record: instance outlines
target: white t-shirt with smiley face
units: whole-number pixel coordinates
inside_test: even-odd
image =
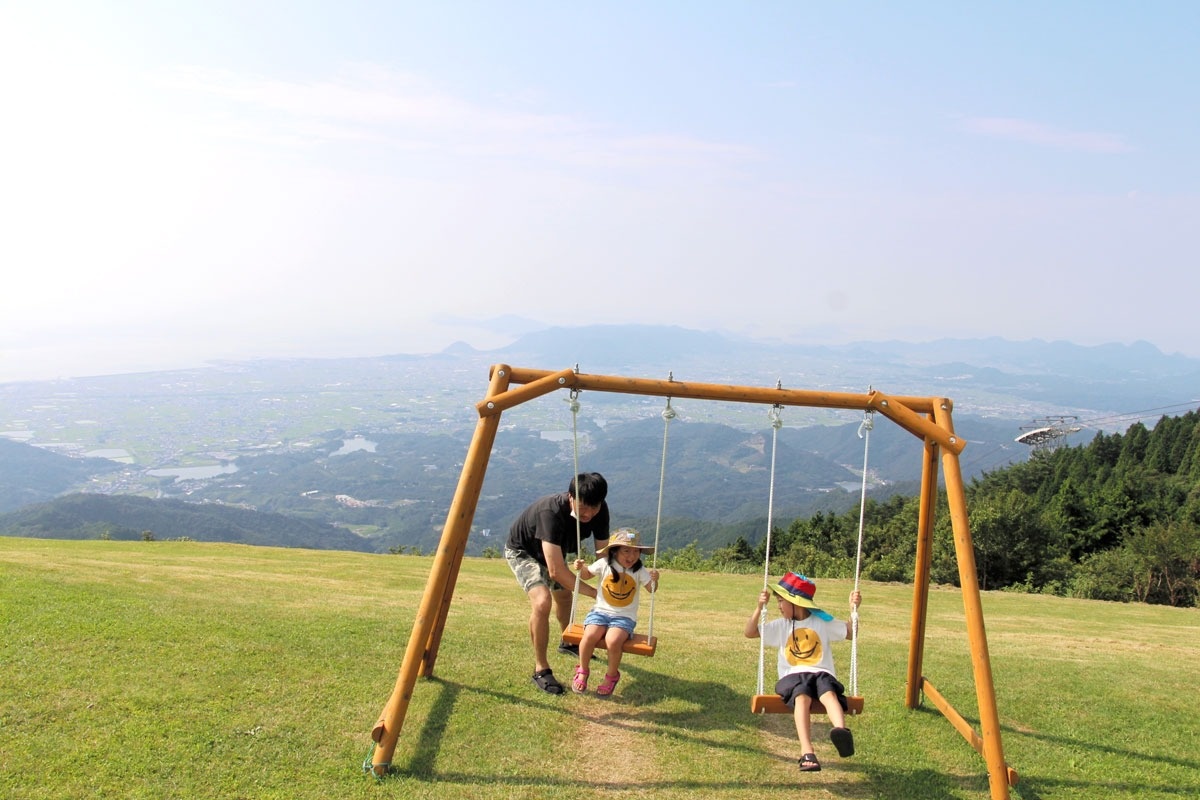
[[[836,676],[830,643],[847,639],[846,622],[837,620],[825,621],[813,615],[802,620],[774,619],[759,627],[764,645],[778,648],[777,666],[779,679],[790,673],[823,671]]]
[[[640,588],[651,584],[652,580],[650,573],[644,566],[635,572],[629,572],[616,562],[610,563],[607,558],[601,558],[588,566],[588,571],[597,577],[597,595],[594,610],[612,616],[621,616],[636,620],[641,595]]]

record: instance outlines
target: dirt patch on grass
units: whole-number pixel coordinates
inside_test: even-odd
[[[580,712],[584,721],[579,730],[580,746],[576,763],[582,766],[577,777],[583,782],[597,786],[604,786],[612,783],[617,774],[622,785],[639,785],[659,780],[663,773],[654,739],[647,735],[649,729],[630,716],[628,708],[596,698],[594,702],[595,708]],[[593,675],[592,692],[598,676]]]

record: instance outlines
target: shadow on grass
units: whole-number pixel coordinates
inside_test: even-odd
[[[428,775],[408,774],[412,778],[435,781],[440,784],[468,787],[483,785],[513,787],[535,787],[546,792],[545,796],[556,790],[574,790],[581,793],[606,791],[626,795],[633,793],[640,795],[656,792],[687,792],[692,796],[705,797],[721,791],[738,791],[753,788],[744,780],[717,781],[681,780],[610,781],[531,776],[502,776],[453,772],[442,772]],[[963,796],[961,787],[948,777],[928,770],[909,772],[890,772],[880,782],[867,772],[867,781],[842,785],[824,781],[818,786],[822,792],[843,798],[882,800],[958,800]],[[763,781],[765,787],[777,787],[783,780],[776,775],[771,780]],[[796,784],[804,784],[804,775],[796,773]]]
[[[738,695],[720,683],[686,681],[622,664],[622,673],[637,680],[622,684],[624,691],[602,701],[610,712],[602,719],[588,717],[598,724],[644,733],[649,725],[658,725],[663,734],[676,739],[734,752],[757,753],[759,749],[746,745],[734,745],[700,735],[707,730],[728,730],[733,723],[739,727],[751,727],[757,722],[749,711],[749,698]],[[441,741],[452,713],[462,694],[481,695],[509,705],[526,705],[534,702],[529,695],[515,695],[477,686],[469,686],[433,677],[422,680],[442,687],[427,715],[423,731],[415,736],[416,746],[408,768],[411,773],[431,775]],[[654,706],[681,704],[687,707],[680,710],[664,711]],[[579,716],[579,709],[563,707],[560,713],[574,717]],[[540,702],[543,695],[532,695]],[[738,715],[744,719],[734,722]]]
[[[766,755],[777,764],[766,784],[775,785],[793,775],[797,783],[805,783],[793,759],[766,753],[751,744],[762,722],[749,711],[749,696],[740,694],[717,682],[683,680],[632,667],[622,670],[639,679],[628,684],[629,692],[600,702],[620,709],[592,722],[643,734],[650,731],[676,740],[731,753]],[[456,704],[466,695],[479,695],[513,705],[529,705],[532,698],[432,678],[424,679],[440,687],[420,732],[403,738],[415,744],[407,768],[392,766],[389,777],[470,786],[482,784],[569,790],[680,791],[698,794],[747,789],[747,780],[653,780],[631,783],[626,779],[612,782],[544,776],[510,776],[478,773],[438,771],[435,766],[445,731]],[[926,800],[952,800],[959,797],[968,780],[928,770],[899,770],[860,759],[853,762],[838,761],[838,769],[857,777],[842,784],[826,779],[819,784],[822,790],[839,797],[905,800],[918,796]],[[702,735],[704,731],[732,729],[746,729],[746,744],[735,744]],[[651,706],[680,704],[695,704],[683,710],[662,711]],[[560,713],[578,717],[579,709],[563,707]]]
[[[1148,795],[1157,796],[1168,796],[1193,798],[1197,796],[1197,789],[1196,785],[1178,786],[1157,786],[1149,787],[1142,783],[1131,783],[1065,780],[1064,779],[1038,779],[1035,783],[1048,790],[1071,790],[1074,796],[1098,797],[1115,796],[1143,797]],[[1041,800],[1042,796],[1034,787],[1027,787],[1024,781],[1012,790],[1012,796],[1018,800]]]
[[[1087,790],[1089,796],[1103,797],[1115,793],[1141,795],[1150,792],[1166,796],[1195,797],[1200,793],[1200,778],[1185,785],[1151,784],[1143,780],[1126,782],[1074,780],[1021,771],[1020,764],[1010,764],[1020,777],[1018,785],[1012,788],[1012,796],[1025,800],[1040,800],[1042,795],[1038,790],[1048,791],[1054,789]],[[1124,762],[1137,761],[1157,772],[1166,764],[1180,768],[1195,776],[1200,776],[1200,759],[1186,759],[1145,753],[1134,750],[1077,738],[1042,733],[1001,724],[1003,741],[1007,743],[1019,739],[1030,739],[1050,746],[1094,752],[1114,757]],[[921,706],[912,713],[942,716],[936,708]],[[977,717],[963,715],[964,719],[978,732],[980,723]]]

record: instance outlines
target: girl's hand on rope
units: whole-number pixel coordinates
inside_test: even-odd
[[[651,592],[656,592],[659,585],[660,571],[656,569],[650,569],[649,574],[651,578],[651,582],[649,588]]]
[[[857,609],[861,603],[861,592],[857,590],[853,590],[850,594],[850,603],[852,608]]]
[[[589,580],[595,576],[587,568],[585,559],[577,558],[574,562],[574,568],[579,580],[584,581]],[[591,597],[595,597],[594,590],[587,584],[581,584],[581,591]]]

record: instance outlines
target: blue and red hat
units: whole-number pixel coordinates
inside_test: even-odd
[[[814,615],[825,621],[831,621],[834,617],[815,605],[813,598],[815,594],[815,583],[800,573],[789,572],[776,584],[769,588],[779,596],[795,605],[810,609]]]

